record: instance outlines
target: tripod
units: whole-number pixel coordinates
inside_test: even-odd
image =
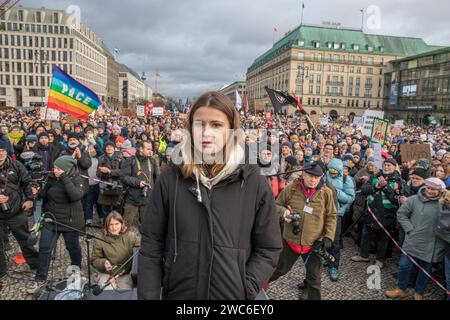
[[[90,246],[92,239],[95,239],[110,244],[110,242],[95,236],[85,231],[81,230],[75,228],[50,218],[45,218],[44,221],[45,222],[69,229],[70,230],[76,232],[81,236],[84,236],[87,248],[87,254],[88,282],[88,288],[89,292],[92,288],[91,277],[90,254]],[[50,287],[54,286],[52,282]],[[53,282],[53,279],[50,281]]]

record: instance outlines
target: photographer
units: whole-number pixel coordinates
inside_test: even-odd
[[[19,244],[26,260],[31,269],[35,269],[37,265],[37,252],[26,244],[29,236],[27,216],[21,211],[31,209],[33,205],[33,199],[31,179],[24,166],[19,162],[8,157],[7,145],[2,141],[0,141],[0,281],[6,275],[7,269],[7,264],[5,258],[5,253],[4,242],[6,225],[14,236]]]
[[[111,183],[118,183],[120,179],[120,167],[123,159],[119,151],[115,151],[115,145],[111,142],[106,142],[104,149],[104,154],[98,158],[98,164],[97,175],[101,180],[110,182]],[[98,199],[98,203],[102,206],[104,214],[108,214],[113,210],[113,206],[116,204],[120,197],[122,190],[119,186],[114,187],[103,184],[100,184],[100,195]]]
[[[82,200],[84,193],[84,184],[88,183],[80,176],[77,167],[77,160],[70,156],[62,156],[54,161],[54,173],[50,175],[48,181],[43,190],[39,190],[38,197],[43,199],[44,211],[52,214],[46,217],[57,220],[56,221],[80,230],[84,228],[84,222]],[[76,266],[81,267],[82,256],[79,241],[79,234],[67,228],[61,226],[46,222],[41,231],[41,235],[39,245],[39,262],[34,282],[30,286],[26,291],[30,294],[35,294],[46,283],[48,271],[53,250],[57,243],[59,236],[63,235],[66,248],[69,252],[71,264]]]
[[[283,233],[283,250],[280,256],[278,266],[271,278],[274,281],[289,272],[300,255],[305,262],[306,268],[306,279],[303,287],[307,289],[307,300],[321,300],[320,290],[321,284],[321,258],[318,254],[331,248],[336,231],[337,211],[332,190],[323,184],[322,177],[324,173],[322,168],[316,164],[310,164],[304,170],[302,178],[296,180],[282,191],[276,201],[277,208],[280,215],[284,220]],[[319,246],[321,240],[324,247]]]
[[[138,150],[135,156],[129,157],[123,162],[120,173],[120,178],[123,185],[128,189],[125,197],[124,214],[125,223],[129,226],[135,226],[141,223],[150,192],[157,178],[159,177],[160,169],[152,157],[153,155],[152,144],[148,142],[142,142],[137,145]]]

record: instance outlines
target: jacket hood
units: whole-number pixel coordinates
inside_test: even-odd
[[[442,194],[441,193],[435,198],[428,198],[425,193],[426,192],[426,188],[424,185],[423,188],[422,186],[417,194],[417,195],[420,201],[423,202],[436,201],[440,199]]]
[[[334,158],[329,162],[328,167],[328,169],[334,169],[338,171],[341,176],[343,175],[343,163],[340,159]]]

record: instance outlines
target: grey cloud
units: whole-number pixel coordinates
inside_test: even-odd
[[[178,1],[172,0],[129,0],[125,1],[85,0],[75,1],[25,0],[20,3],[27,6],[64,9],[73,4],[81,7],[81,20],[100,36],[110,48],[120,48],[119,62],[127,64],[139,73],[145,70],[150,85],[154,85],[153,71],[158,68],[163,77],[158,85],[159,92],[184,99],[188,96],[197,96],[207,90],[217,89],[226,84],[245,77],[246,70],[256,58],[272,46],[273,27],[277,27],[276,40],[282,37],[285,32],[298,26],[300,22],[300,12],[301,0],[229,0],[225,1],[205,0]],[[323,0],[306,0],[303,21],[308,24],[320,24],[324,21],[340,21],[343,26],[359,28],[361,21],[360,8],[376,5],[381,8],[381,30],[365,30],[370,33],[423,37],[428,44],[450,45],[450,24],[447,15],[450,10],[450,3],[446,0],[432,0],[433,4],[419,0],[376,0],[343,0],[339,1]]]

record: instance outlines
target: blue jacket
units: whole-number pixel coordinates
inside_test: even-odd
[[[343,170],[343,164],[341,160],[334,157],[330,162],[328,166],[328,170],[326,175],[328,184],[330,184],[334,189],[337,197],[338,207],[338,212],[339,216],[343,217],[349,209],[351,205],[355,199],[355,185],[351,177],[344,177]],[[339,172],[339,176],[332,178],[330,174],[329,169],[335,169]]]

